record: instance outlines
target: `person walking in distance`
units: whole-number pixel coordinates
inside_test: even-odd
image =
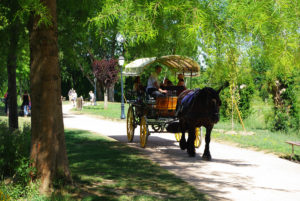
[[[23,102],[22,104],[24,112],[24,116],[27,117],[29,113],[29,104],[31,100],[30,101],[30,97],[27,90],[25,90],[23,95],[22,98]]]

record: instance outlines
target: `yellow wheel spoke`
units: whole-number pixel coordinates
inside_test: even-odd
[[[140,144],[143,149],[146,145],[148,136],[148,129],[146,124],[146,120],[145,116],[143,116],[141,117],[140,126]]]
[[[194,144],[196,148],[199,148],[201,144],[202,141],[201,130],[199,127],[196,127],[195,130],[195,139]]]
[[[181,139],[182,133],[175,133],[175,138],[177,141],[178,143]]]
[[[131,142],[132,142],[134,135],[134,128],[135,130],[134,123],[134,115],[133,108],[131,105],[128,110],[127,117],[127,133],[128,141]]]

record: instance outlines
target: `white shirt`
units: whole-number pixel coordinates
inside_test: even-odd
[[[92,100],[94,100],[94,93],[89,93],[91,101]]]
[[[154,88],[156,88],[155,83],[156,82],[159,87],[158,74],[155,72],[153,72],[149,78],[148,81],[147,85],[147,89]]]

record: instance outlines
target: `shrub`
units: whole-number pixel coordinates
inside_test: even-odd
[[[30,155],[31,134],[31,130],[30,125],[26,124],[23,126],[22,130],[16,130],[12,132],[9,129],[6,121],[0,121],[0,177],[3,181],[0,181],[0,192],[4,195],[11,200],[17,200],[21,198],[24,200],[45,200],[45,198],[39,195],[38,187],[38,183],[34,183],[30,182],[30,174],[36,170],[30,166],[29,153]]]
[[[22,130],[16,130],[12,132],[8,129],[6,122],[2,121],[0,123],[0,177],[3,178],[7,177],[16,176],[23,181],[25,179],[21,176],[20,172],[20,168],[24,170],[24,164],[29,165],[30,142],[30,126],[25,124]]]

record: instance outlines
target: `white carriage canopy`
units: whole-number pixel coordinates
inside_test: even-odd
[[[177,55],[167,55],[169,56],[156,57],[142,58],[135,60],[132,62],[126,65],[125,68],[124,75],[129,76],[138,76],[143,72],[145,68],[149,67],[150,65],[154,63],[161,64],[166,66],[172,70],[178,73],[183,73],[185,77],[186,76],[199,76],[200,67],[198,63],[192,59],[188,57]]]

